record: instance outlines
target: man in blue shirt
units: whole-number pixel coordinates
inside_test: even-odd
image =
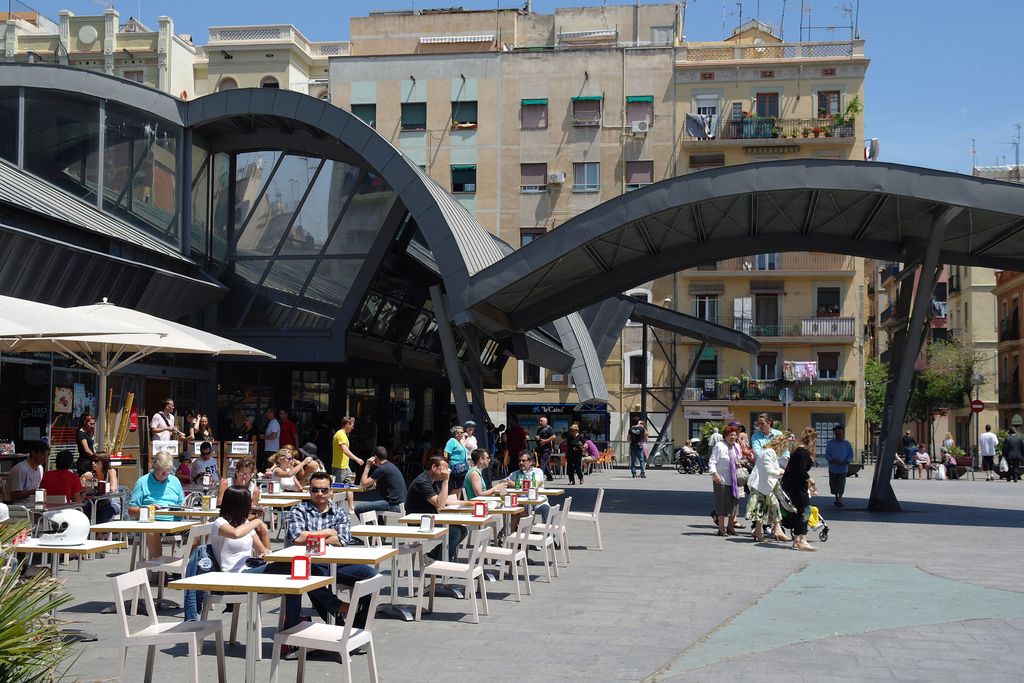
[[[841,425],[837,425],[833,428],[834,438],[827,443],[825,456],[828,463],[830,491],[835,498],[834,505],[841,508],[844,504],[842,499],[845,491],[845,483],[848,473],[849,464],[853,461],[854,453],[852,446],[845,438],[845,430]]]
[[[764,446],[776,438],[782,435],[781,431],[773,428],[773,423],[772,418],[765,413],[761,413],[757,419],[756,428],[750,437],[751,447],[755,455],[759,455]],[[777,454],[780,466],[784,468],[788,462],[790,454],[788,448],[782,452]]]

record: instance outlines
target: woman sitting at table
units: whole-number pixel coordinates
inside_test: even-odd
[[[65,450],[58,453],[56,457],[56,468],[47,472],[42,476],[39,487],[46,490],[47,495],[57,495],[64,496],[66,502],[82,503],[83,497],[83,486],[77,474],[72,471],[74,464],[74,457],[71,451]]]
[[[313,463],[313,459],[308,457],[300,462],[296,462],[290,449],[282,448],[272,457],[270,474],[272,479],[280,484],[283,490],[290,491],[302,491],[302,485],[298,478],[306,466]]]
[[[115,494],[118,489],[118,477],[116,468],[111,467],[109,459],[104,455],[98,455],[96,460],[92,462],[93,471],[91,473],[94,487],[97,481],[106,481],[106,494]],[[121,512],[121,499],[117,498],[98,500],[96,518],[97,523],[105,523]],[[85,514],[89,514],[88,508]]]
[[[184,505],[184,493],[178,478],[171,475],[174,467],[173,457],[169,452],[162,450],[153,455],[152,462],[153,468],[151,472],[139,479],[136,483],[129,501],[129,514],[137,519],[142,506],[155,505],[159,508]],[[149,559],[156,559],[162,555],[162,541],[160,533],[146,533],[145,536]],[[157,520],[174,518],[162,518],[158,516]]]
[[[246,486],[231,486],[224,491],[219,517],[214,520],[210,540],[214,556],[221,572],[262,572],[266,567],[266,562],[253,560],[267,553],[270,548],[269,534],[265,523],[260,519],[249,519],[249,512],[252,506],[252,499]],[[196,621],[203,608],[205,600],[206,591],[186,591],[184,603],[185,621]],[[196,574],[195,559],[191,559],[184,575],[191,576]]]
[[[248,459],[241,459],[236,463],[234,475],[231,479],[226,478],[222,478],[218,484],[217,501],[218,505],[222,505],[225,493],[231,486],[240,486],[246,489],[250,493],[252,506],[253,508],[257,508],[260,495],[260,490],[252,475],[255,466],[253,461]]]
[[[471,454],[473,465],[469,470],[465,479],[463,488],[466,500],[470,500],[482,496],[500,496],[505,492],[506,486],[505,482],[500,482],[489,488],[485,488],[485,481],[482,473],[489,466],[490,458],[488,450],[477,448]]]

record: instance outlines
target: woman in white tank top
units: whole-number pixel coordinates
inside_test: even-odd
[[[246,566],[246,560],[251,557],[260,557],[270,550],[270,540],[266,525],[262,519],[249,519],[252,502],[248,489],[241,486],[231,486],[224,492],[220,510],[222,515],[215,520],[211,540],[214,553],[222,572],[260,571],[263,567],[251,568]]]

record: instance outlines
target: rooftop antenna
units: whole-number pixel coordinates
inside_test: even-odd
[[[976,139],[973,137],[970,138],[972,144],[971,145],[972,167],[972,175],[976,175],[977,163],[977,156]]]
[[[784,41],[784,34],[785,16],[786,4],[787,0],[782,0],[782,8],[780,21],[779,26],[779,38]]]

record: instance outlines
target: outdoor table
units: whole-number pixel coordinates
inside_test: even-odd
[[[538,495],[543,496],[561,496],[565,494],[565,489],[553,488],[543,488],[543,487],[538,490]],[[521,501],[528,496],[528,491],[520,489],[507,489],[506,493],[510,494],[515,493]]]
[[[117,549],[125,548],[127,544],[122,541],[96,540],[86,540],[79,544],[69,546],[45,545],[41,543],[40,539],[32,538],[13,546],[16,553],[29,554],[35,553],[46,554],[50,556],[50,564],[51,576],[56,579],[59,575],[60,563],[60,556],[64,554],[80,556]],[[96,635],[77,630],[61,630],[68,639],[84,642],[94,642],[98,640]],[[50,612],[51,618],[55,618],[56,609],[52,607]]]
[[[43,517],[46,513],[69,509],[82,509],[83,503],[68,502],[66,503],[45,503],[41,505],[32,503],[22,504],[29,512],[31,524],[37,529],[37,534],[41,531],[38,527]]]
[[[426,532],[403,525],[367,525],[361,524],[350,527],[351,536],[363,538],[385,538],[392,539],[396,547],[398,539],[411,539],[417,541],[444,540],[447,535],[447,528],[437,528]],[[397,548],[391,560],[391,598],[389,603],[381,606],[406,621],[414,621],[414,615],[411,608],[397,603],[397,564],[398,552]]]
[[[174,534],[186,531],[196,523],[184,520],[172,521],[161,521],[141,522],[137,520],[119,520],[90,526],[90,533],[130,533],[135,534],[135,541],[132,548],[129,571],[133,571],[136,567],[138,560],[142,558],[144,547],[142,540],[143,535],[157,533],[166,534]]]
[[[457,525],[481,528],[490,524],[496,520],[495,516],[489,515],[479,517],[463,514],[449,513],[432,514],[436,525]],[[398,520],[399,524],[412,525],[419,525],[423,514],[408,514]],[[442,540],[443,546],[443,557],[448,558],[449,540],[446,532]],[[458,589],[452,586],[446,586],[458,599],[462,597]]]
[[[204,519],[216,518],[220,516],[219,506],[217,509],[211,510],[200,508],[188,508],[174,509],[164,508],[156,510],[156,515],[170,516],[175,517],[192,517]]]
[[[332,583],[334,577],[324,576],[312,576],[308,579],[293,579],[287,575],[256,573],[211,572],[175,580],[168,584],[169,588],[180,590],[193,590],[247,593],[246,657],[244,680],[248,683],[256,683],[256,649],[262,647],[261,637],[256,628],[257,621],[256,616],[259,609],[258,594],[287,595],[302,595],[318,588],[325,587]]]
[[[287,499],[298,500],[310,500],[311,496],[308,492],[283,491],[276,493],[260,493],[260,501],[281,500]]]
[[[512,515],[516,515],[525,512],[525,507],[519,506],[515,507],[493,507],[488,509],[488,514],[501,516],[502,528],[506,536],[509,534],[509,523]],[[450,505],[443,509],[444,513],[463,514],[473,514],[473,507]],[[489,503],[490,498],[486,499],[479,498],[473,498],[470,502],[482,500]],[[494,540],[497,545],[498,540],[496,537]],[[501,502],[496,497],[495,502]]]
[[[298,504],[303,501],[297,498],[280,498],[274,497],[269,494],[265,496],[261,494],[258,507],[269,508],[271,513],[270,528],[271,532],[279,532],[284,525],[280,524],[280,515],[283,514],[284,510]]]

